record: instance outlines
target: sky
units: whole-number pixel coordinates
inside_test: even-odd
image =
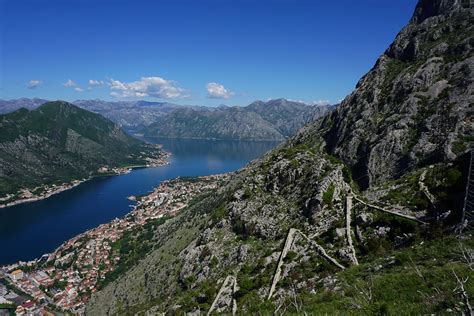
[[[138,99],[176,103],[215,106],[222,104],[231,105],[246,105],[256,100],[283,98],[317,104],[338,102],[353,90],[359,78],[367,72],[410,18],[416,5],[416,0],[312,0],[165,0],[0,0],[0,100],[27,97],[72,101],[80,99],[129,100]]]

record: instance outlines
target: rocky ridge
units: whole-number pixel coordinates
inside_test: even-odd
[[[144,135],[151,137],[178,138],[221,139],[246,140],[283,140],[295,134],[303,125],[316,119],[330,111],[333,107],[328,105],[322,106],[312,106],[304,103],[280,99],[265,101],[256,101],[245,107],[230,107],[224,106],[216,108],[203,108],[195,109],[185,108],[177,109],[159,118],[155,122],[144,129]]]
[[[424,165],[442,161],[452,161],[466,150],[474,132],[472,124],[473,105],[474,37],[474,23],[471,9],[463,7],[458,1],[420,1],[410,22],[398,35],[393,43],[377,61],[374,67],[358,83],[355,91],[343,100],[341,104],[316,130],[323,134],[328,152],[337,156],[350,166],[360,185],[366,187],[371,184],[378,184]]]

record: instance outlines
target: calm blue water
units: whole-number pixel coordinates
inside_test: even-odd
[[[150,142],[163,144],[164,149],[172,153],[171,164],[166,166],[154,168],[137,169],[126,175],[93,179],[74,188],[41,201],[16,206],[0,210],[0,264],[12,263],[21,260],[30,260],[52,251],[63,242],[76,235],[129,212],[131,208],[128,196],[147,193],[164,180],[182,176],[199,176],[234,171],[244,166],[247,162],[260,156],[278,144],[274,142],[212,141],[208,140],[181,140],[149,139]]]

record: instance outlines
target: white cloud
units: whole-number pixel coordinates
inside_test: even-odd
[[[41,85],[42,83],[42,81],[38,80],[30,80],[27,84],[27,88],[30,89],[34,89]]]
[[[232,96],[235,94],[231,91],[227,89],[222,85],[218,83],[212,82],[211,82],[206,85],[208,96],[209,98],[224,99],[228,99]]]
[[[188,95],[185,90],[177,86],[175,82],[158,77],[142,77],[139,81],[129,82],[122,82],[118,80],[111,79],[108,83],[111,90],[115,90],[110,93],[113,97],[123,98],[142,98],[147,97],[162,98],[166,99],[187,97]]]
[[[68,87],[75,87],[78,85],[75,82],[70,79],[68,79],[67,82],[64,83],[63,86]]]
[[[94,80],[90,79],[88,82],[89,86],[104,86],[105,84],[105,82],[101,80]]]
[[[72,88],[77,92],[82,92],[85,90],[76,84],[73,80],[69,79],[64,83],[63,82],[63,86],[68,88]]]

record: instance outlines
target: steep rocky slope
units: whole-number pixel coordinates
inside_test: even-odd
[[[314,313],[321,314],[348,311],[355,314],[413,314],[469,312],[468,300],[474,296],[474,284],[465,280],[472,274],[472,251],[474,244],[469,231],[460,241],[448,236],[460,219],[469,158],[469,143],[472,139],[473,41],[473,9],[453,0],[420,0],[410,23],[400,32],[395,41],[335,112],[301,129],[296,136],[240,171],[224,186],[198,198],[185,210],[156,229],[151,240],[155,248],[131,269],[95,294],[85,310],[89,314],[175,313],[212,311],[230,313],[234,307],[240,313]]]
[[[292,136],[305,124],[313,121],[324,115],[334,107],[332,106],[309,106],[305,103],[286,100],[287,99],[277,99],[273,100],[270,100],[266,102],[260,101],[253,102],[245,108],[248,111],[257,113],[265,120],[269,122],[283,135],[287,137]]]
[[[289,101],[285,99],[278,99],[265,102],[257,101],[245,107],[223,107],[203,109],[191,109],[187,108],[177,109],[157,119],[156,122],[144,129],[145,135],[149,136],[171,138],[202,138],[225,139],[266,140],[282,140],[295,134],[303,125],[320,117],[329,111],[333,107],[327,106],[312,106],[299,102]]]
[[[355,176],[360,184],[365,187],[370,184],[376,184],[400,175],[405,171],[430,163],[456,159],[466,148],[466,144],[473,139],[472,115],[473,107],[473,73],[474,21],[470,10],[464,8],[459,4],[453,5],[456,1],[421,1],[418,5],[411,21],[400,33],[394,42],[378,60],[372,70],[359,81],[356,89],[322,124],[318,131],[323,130],[327,148],[329,152],[338,156],[351,167]]]
[[[111,167],[138,164],[144,164],[146,155],[159,155],[160,151],[141,142],[125,134],[117,125],[97,114],[92,113],[65,102],[48,102],[34,110],[21,109],[11,113],[0,116],[0,195],[14,192],[19,189],[45,184],[50,184],[84,178],[96,173],[99,167],[107,165]]]

